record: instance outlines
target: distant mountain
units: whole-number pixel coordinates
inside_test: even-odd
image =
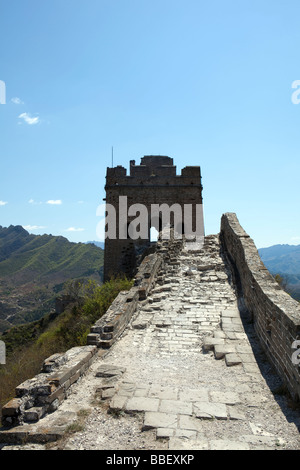
[[[20,226],[12,226],[5,228],[0,226],[0,333],[14,325],[37,320],[50,310],[54,303],[55,296],[61,291],[65,282],[70,279],[91,278],[101,282],[102,276],[104,251],[92,244],[72,243],[65,238],[60,236],[30,234]]]
[[[275,245],[267,248],[263,248],[258,250],[262,260],[269,270],[273,272],[278,272],[297,275],[300,274],[300,245],[295,246],[293,245]]]
[[[104,250],[105,243],[104,242],[96,241],[89,241],[85,243],[89,244],[93,244],[100,248]]]
[[[287,290],[295,299],[300,300],[300,245],[291,245],[285,244],[283,245],[276,245],[258,250],[261,258],[263,262],[272,275],[281,274],[287,282]]]

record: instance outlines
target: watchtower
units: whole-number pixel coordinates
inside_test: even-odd
[[[182,169],[181,175],[176,175],[176,167],[173,163],[173,159],[167,156],[151,156],[142,157],[140,165],[136,165],[134,160],[130,160],[130,172],[128,176],[126,168],[119,166],[107,169],[106,182],[106,207],[113,206],[116,216],[116,235],[115,239],[106,238],[105,243],[104,268],[104,280],[108,280],[113,275],[124,272],[129,278],[133,276],[136,268],[138,256],[151,245],[150,238],[150,229],[154,226],[159,232],[162,228],[162,217],[150,218],[152,205],[166,204],[170,207],[175,204],[184,210],[185,205],[189,205],[193,208],[192,224],[195,231],[195,223],[196,205],[202,205],[202,195],[201,172],[199,166],[188,166]],[[138,239],[132,239],[128,233],[128,227],[133,217],[127,215],[127,227],[122,226],[127,208],[138,203],[146,207],[149,217],[146,232]],[[125,232],[126,237],[119,238],[120,230]],[[171,214],[170,224],[174,226],[174,219]],[[125,207],[120,201],[124,201],[128,202]],[[184,232],[183,223],[180,229]]]

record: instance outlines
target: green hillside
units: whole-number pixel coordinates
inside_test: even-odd
[[[54,306],[55,298],[62,288],[64,283],[70,279],[91,278],[100,283],[102,279],[103,259],[104,261],[103,250],[91,244],[77,243],[71,243],[65,237],[48,235],[31,235],[23,228],[19,226],[11,226],[6,228],[0,227],[0,332],[6,330],[12,326],[26,322],[38,320]]]

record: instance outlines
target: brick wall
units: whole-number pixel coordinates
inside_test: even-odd
[[[246,306],[254,322],[254,326],[263,348],[272,364],[288,388],[294,399],[300,399],[300,373],[298,365],[293,364],[292,359],[293,350],[292,346],[293,342],[300,339],[300,305],[287,294],[277,283],[263,264],[253,241],[240,225],[236,215],[232,212],[222,215],[221,226],[221,239],[236,274],[236,281],[240,288]]]

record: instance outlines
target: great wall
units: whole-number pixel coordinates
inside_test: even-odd
[[[183,238],[160,238],[136,268],[134,285],[129,292],[121,292],[106,313],[91,329],[86,346],[74,348],[63,354],[59,353],[46,360],[41,373],[17,387],[16,398],[3,407],[0,440],[3,448],[43,448],[51,443],[52,448],[58,448],[63,440],[65,449],[102,449],[237,450],[300,450],[299,417],[300,381],[299,365],[292,361],[293,343],[300,338],[300,306],[277,283],[262,263],[253,241],[240,225],[235,213],[222,215],[219,234],[206,236],[203,246]],[[86,411],[85,427],[70,436],[68,431]],[[202,199],[201,182],[198,178],[198,200]]]

